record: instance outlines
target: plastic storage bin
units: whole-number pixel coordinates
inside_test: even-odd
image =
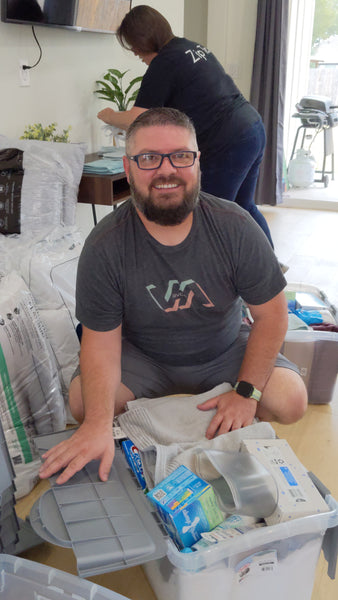
[[[281,350],[282,354],[297,365],[308,392],[309,404],[324,404],[328,403],[332,400],[333,392],[336,383],[338,370],[338,333],[334,332],[314,330],[298,330],[294,331],[289,331],[286,336]]]
[[[63,572],[59,570],[24,559],[5,554],[0,554],[0,594],[1,600],[20,600],[18,599],[30,600],[127,600],[126,597],[95,584]]]
[[[136,481],[120,449],[116,447],[116,454],[108,483],[98,482],[97,463],[91,463],[64,485],[55,487],[55,476],[50,479],[52,488],[41,497],[34,506],[31,513],[32,524],[41,537],[53,543],[72,547],[77,560],[79,574],[86,576],[117,570],[141,563],[158,600],[204,600],[209,597],[215,600],[310,600],[318,557],[323,543],[323,536],[327,541],[328,533],[338,534],[338,504],[327,491],[317,484],[328,506],[328,512],[312,515],[271,526],[255,529],[229,541],[198,552],[180,552],[164,533],[160,523],[156,523],[156,513]],[[72,430],[35,438],[40,453],[71,435]],[[329,566],[330,576],[334,577],[336,558],[334,553],[337,544],[333,538]],[[109,512],[108,497],[101,492],[105,489],[109,492],[113,487],[114,493],[113,512]],[[326,549],[330,549],[329,544],[325,542]]]
[[[323,321],[334,324],[338,324],[337,308],[332,304],[325,293],[316,286],[299,282],[289,282],[285,288],[285,293],[293,293],[299,307],[308,310],[314,310],[322,314]]]
[[[35,534],[28,522],[17,518],[15,507],[15,492],[14,473],[3,430],[2,425],[0,420],[0,553],[9,554],[16,554],[42,542],[41,538]]]
[[[87,577],[142,564],[145,562],[165,555],[167,550],[166,538],[163,534],[157,514],[133,475],[121,448],[116,448],[115,458],[107,482],[102,482],[98,477],[98,461],[90,462],[62,486],[55,484],[56,474],[50,478],[51,488],[36,501],[30,512],[30,523],[37,534],[43,539],[60,546],[72,548],[76,558],[78,574]],[[61,432],[38,436],[35,440],[40,454],[73,434],[74,429]]]
[[[325,404],[331,401],[338,373],[338,333],[334,331],[326,331],[310,329],[306,330],[294,330],[288,331],[281,349],[282,354],[297,365],[307,389],[310,404]],[[296,293],[296,300],[304,310],[314,310],[322,315],[323,321],[330,324],[338,325],[337,310],[330,302],[325,293],[315,286],[301,283],[288,283],[284,291]]]
[[[316,567],[326,529],[338,524],[338,504],[330,497],[326,497],[327,502],[331,509],[328,513],[301,518],[292,521],[258,529],[248,532],[242,536],[195,553],[180,553],[170,540],[167,557],[147,563],[143,567],[158,600],[204,600],[209,597],[213,600],[296,600],[311,600]]]
[[[18,539],[19,523],[15,511],[15,497],[14,472],[9,454],[1,422],[0,420],[0,553],[10,553],[14,552]]]

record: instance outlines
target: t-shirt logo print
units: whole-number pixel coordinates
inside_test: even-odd
[[[164,296],[165,305],[163,305],[163,300],[159,291],[153,283],[145,287],[158,307],[165,312],[171,312],[190,308],[194,299],[202,303],[205,308],[214,307],[213,303],[209,298],[200,285],[190,278],[180,283],[178,280],[169,280],[167,290]]]

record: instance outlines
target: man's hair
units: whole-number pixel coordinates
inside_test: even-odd
[[[139,115],[130,125],[126,133],[126,149],[128,154],[131,141],[137,131],[143,128],[155,126],[169,126],[171,125],[184,128],[190,132],[196,141],[196,132],[192,121],[186,114],[174,108],[162,107],[158,107],[149,109]]]
[[[173,32],[169,23],[157,10],[145,5],[140,5],[135,7],[125,16],[117,30],[117,39],[124,48],[145,53],[158,53],[174,36]]]

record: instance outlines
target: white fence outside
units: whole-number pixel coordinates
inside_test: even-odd
[[[315,68],[310,68],[308,95],[321,95],[331,97],[333,106],[338,106],[338,63],[324,63]]]

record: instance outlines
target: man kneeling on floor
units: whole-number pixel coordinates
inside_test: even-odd
[[[295,366],[278,353],[286,333],[288,320],[286,299],[283,291],[286,281],[267,238],[248,213],[235,204],[200,192],[199,154],[194,128],[188,117],[175,109],[155,108],[142,113],[131,125],[127,133],[124,166],[131,191],[131,198],[99,222],[87,238],[79,261],[76,294],[77,317],[83,325],[79,370],[70,386],[70,404],[73,415],[81,424],[71,438],[52,448],[45,454],[40,476],[45,479],[61,469],[57,482],[62,484],[93,459],[100,460],[99,475],[103,482],[107,479],[114,456],[112,422],[114,415],[121,413],[128,401],[142,397],[157,397],[174,394],[200,394],[223,382],[230,382],[234,389],[198,405],[201,411],[214,410],[206,434],[207,439],[251,424],[255,416],[262,420],[291,423],[301,418],[307,406],[307,392]],[[254,321],[252,328],[242,323],[242,299],[248,306]]]

